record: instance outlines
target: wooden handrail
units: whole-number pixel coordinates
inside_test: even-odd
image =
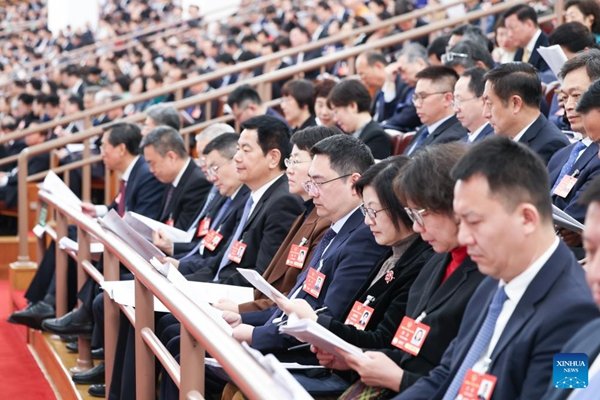
[[[299,65],[292,66],[225,87],[184,99],[173,103],[174,108],[180,109],[217,99],[228,94],[243,84],[256,85],[276,81],[307,71],[342,60],[355,57],[362,52],[391,46],[404,41],[414,39],[442,29],[504,11],[513,6],[523,2],[518,0],[493,5],[490,9],[474,11],[451,20],[438,21],[407,32],[397,34],[372,42],[346,49],[334,54],[311,60]],[[69,143],[81,142],[101,132],[101,127],[94,127],[68,137],[59,138],[52,141],[26,148],[18,156],[18,182],[19,204],[26,204],[27,198],[26,184],[27,180],[27,161],[31,156],[47,152],[55,148],[62,147]],[[25,207],[19,207],[19,218],[18,225],[20,241],[19,246],[19,260],[28,261],[27,232],[27,212]],[[124,119],[125,122],[137,122],[143,118],[143,114],[136,114]],[[548,19],[554,18],[554,14],[544,17]]]
[[[157,297],[182,324],[182,338],[189,336],[221,363],[224,369],[243,392],[251,399],[277,399],[277,394],[271,389],[278,385],[268,371],[243,349],[241,345],[218,326],[215,321],[182,292],[161,275],[157,273],[151,265],[118,237],[100,227],[95,220],[85,215],[79,210],[65,206],[53,195],[40,191],[40,200],[54,207],[56,213],[63,216],[63,223],[68,219],[78,227],[79,251],[78,258],[80,262],[89,260],[91,237],[103,244],[105,253],[112,254],[111,270],[119,265],[114,260],[120,261],[135,276],[136,305],[135,309],[137,398],[154,398],[154,358],[171,366],[172,359],[160,349],[153,331],[153,298]],[[197,352],[188,346],[186,353],[182,351],[181,370],[204,363],[204,352]],[[115,352],[107,352],[106,356],[111,364]],[[181,386],[194,388],[194,384],[184,383],[182,378]],[[194,376],[194,381],[203,380],[203,376]],[[139,360],[149,361],[144,363]]]
[[[442,10],[454,5],[462,3],[466,0],[457,0],[452,2],[425,9],[420,9],[404,15],[398,16],[349,32],[345,32],[301,46],[280,51],[275,53],[227,67],[196,77],[190,78],[125,99],[109,103],[54,120],[20,131],[15,131],[0,137],[0,144],[13,140],[17,140],[29,134],[48,130],[71,122],[101,114],[116,108],[152,99],[156,97],[171,94],[198,84],[218,79],[226,75],[261,66],[268,62],[299,54],[301,52],[307,52],[331,44],[340,42],[353,36],[378,30],[398,23]],[[413,31],[403,33],[405,34],[415,32]]]

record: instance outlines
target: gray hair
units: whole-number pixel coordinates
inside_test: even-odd
[[[148,146],[153,146],[155,151],[163,158],[167,152],[172,151],[182,159],[186,159],[188,155],[181,134],[173,128],[169,126],[162,125],[155,128],[147,135],[143,138],[140,147],[143,149]]]
[[[217,137],[225,133],[235,133],[234,128],[227,124],[223,123],[215,123],[208,126],[195,136],[196,141],[204,140],[208,143]]]
[[[411,43],[405,43],[402,49],[397,53],[396,57],[397,59],[403,56],[406,57],[407,61],[411,63],[416,61],[416,60],[420,59],[424,61],[428,64],[428,58],[427,51],[425,47],[418,43],[414,43],[410,42]]]
[[[156,104],[147,108],[145,112],[146,116],[154,122],[156,126],[163,125],[169,126],[176,130],[179,130],[181,126],[181,123],[178,111],[175,107],[169,104]]]

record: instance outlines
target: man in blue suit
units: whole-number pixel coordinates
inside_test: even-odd
[[[600,334],[600,319],[596,318],[579,331],[566,343],[561,352],[566,353],[585,353],[588,357],[589,364],[588,387],[584,389],[568,389],[556,388],[551,382],[543,398],[547,400],[582,400],[596,398],[600,390],[600,375],[599,371],[600,363]],[[596,304],[600,307],[600,253],[596,251],[600,246],[600,180],[595,179],[588,187],[581,197],[581,202],[587,205],[586,222],[584,232],[585,239],[584,243],[587,254],[586,275],[588,284],[592,292]]]
[[[547,164],[552,155],[559,149],[569,144],[567,137],[540,112],[540,104],[542,97],[541,82],[535,70],[531,65],[524,63],[509,63],[500,65],[486,73],[485,77],[484,102],[484,115],[489,121],[493,128],[495,133],[525,144],[537,153]]]
[[[486,71],[478,67],[474,67],[466,70],[457,81],[454,90],[454,95],[453,104],[457,119],[468,132],[467,137],[463,140],[469,143],[479,141],[495,132],[489,123],[483,115],[484,103],[482,97],[485,85],[484,76]]]
[[[534,67],[540,72],[547,71],[549,67],[539,53],[537,48],[548,46],[549,44],[547,36],[541,31],[538,24],[536,10],[532,7],[525,4],[520,4],[509,9],[504,15],[505,26],[514,42],[519,48],[515,54],[514,60],[528,63]]]
[[[478,393],[492,382],[493,392],[486,400],[541,399],[551,378],[553,357],[573,334],[585,324],[600,315],[586,284],[583,270],[567,247],[554,234],[547,176],[544,165],[534,153],[522,145],[503,137],[493,137],[474,145],[452,171],[455,182],[454,210],[460,223],[458,237],[481,272],[488,276],[474,293],[465,311],[458,335],[444,354],[440,365],[396,399],[453,399],[471,389]],[[480,383],[471,387],[473,380]]]
[[[580,107],[586,115],[594,108],[600,109],[600,99],[591,92],[584,94],[591,84],[600,77],[600,50],[593,49],[579,54],[565,63],[562,68],[560,74],[562,79],[561,92],[564,98],[565,112],[572,130],[581,133],[582,139],[575,142],[566,147],[559,150],[551,159],[548,165],[550,179],[552,203],[576,219],[583,223],[585,215],[586,207],[578,202],[579,198],[593,179],[600,174],[600,160],[598,156],[599,147],[597,143],[588,135],[581,115],[576,108],[578,100],[583,97],[585,100]],[[570,245],[581,245],[580,238],[576,243],[566,242]]]

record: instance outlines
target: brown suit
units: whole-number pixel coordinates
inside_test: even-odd
[[[305,260],[304,267],[308,266],[308,260],[310,260],[313,252],[325,231],[330,226],[330,222],[318,217],[314,208],[305,218],[302,213],[294,222],[287,235],[263,275],[268,282],[284,294],[287,295],[295,284],[298,276],[302,270],[297,268],[291,267],[286,265],[286,260],[292,244],[298,245],[304,237],[308,240],[305,245],[309,248]],[[273,302],[260,292],[255,289],[255,301],[244,303],[239,305],[239,309],[240,313],[263,310],[273,306]]]

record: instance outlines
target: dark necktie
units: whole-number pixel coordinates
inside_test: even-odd
[[[127,182],[121,178],[119,186],[119,192],[117,208],[118,215],[122,218],[125,213],[126,209],[126,190]]]
[[[169,218],[168,214],[170,214],[171,206],[171,202],[173,194],[175,187],[171,184],[168,189],[163,209],[161,215],[163,218]]]
[[[426,126],[417,138],[416,138],[415,142],[408,152],[407,155],[411,155],[412,154],[421,147],[422,147],[425,141],[429,135],[429,132]]]
[[[493,334],[496,322],[502,309],[504,302],[508,299],[503,286],[497,288],[496,292],[489,306],[486,317],[477,335],[471,345],[464,359],[443,398],[443,400],[454,400],[456,397],[462,384],[467,371],[472,368],[475,364],[482,356],[486,350],[489,344]]]

